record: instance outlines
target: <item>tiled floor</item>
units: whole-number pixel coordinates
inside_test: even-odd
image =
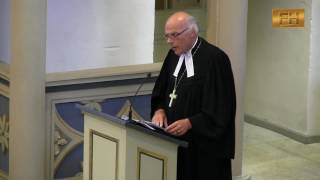
[[[263,128],[245,123],[244,130],[244,170],[245,174],[251,176],[251,180],[320,180],[320,143],[306,145],[298,142],[274,132]]]

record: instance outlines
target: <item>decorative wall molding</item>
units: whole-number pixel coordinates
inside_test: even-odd
[[[5,64],[0,62],[0,95],[2,95],[8,97],[9,97],[9,65]]]
[[[9,120],[7,115],[5,114],[0,114],[0,152],[3,153],[7,154],[9,151]],[[9,98],[9,65],[0,62],[0,96],[5,96],[3,97]],[[8,173],[0,169],[0,180],[8,180]]]
[[[4,114],[2,115],[0,115],[0,150],[4,153],[9,151],[9,120],[8,120],[6,115]]]
[[[57,168],[61,162],[66,156],[66,155],[81,143],[83,142],[83,133],[80,132],[71,127],[66,123],[65,122],[58,113],[59,112],[56,112],[54,118],[55,129],[54,132],[54,151],[53,149],[54,155],[54,160],[55,158],[54,165],[54,170],[55,172]],[[60,141],[60,146],[59,144]]]
[[[124,116],[128,116],[129,112],[129,111],[131,104],[130,100],[127,100],[120,110],[117,114],[117,117],[122,118]],[[132,108],[132,119],[137,120],[146,120],[142,118],[137,112],[133,106]]]
[[[2,79],[8,81],[9,81],[9,65],[4,63],[0,62],[0,79]]]
[[[0,170],[0,180],[8,180],[8,174]]]
[[[56,107],[60,104],[78,103],[95,109],[102,112],[102,104],[107,102],[106,99],[111,99],[132,96],[134,95],[139,85],[143,80],[145,83],[139,91],[138,96],[150,94],[152,90],[154,82],[161,68],[161,63],[157,64],[145,65],[137,65],[128,67],[106,68],[101,69],[72,72],[48,74],[47,78],[46,107],[48,131],[47,134],[49,141],[47,145],[47,158],[49,166],[47,179],[53,180],[56,172],[60,166],[73,150],[83,143],[83,134],[68,125],[63,117],[59,115]],[[127,113],[130,105],[130,98],[120,107],[120,109],[116,114],[120,116]],[[76,177],[72,177],[60,178],[59,180],[72,180],[81,178],[82,172],[78,172]],[[136,112],[135,108],[133,108],[133,118],[141,119],[142,117]],[[145,82],[146,75],[147,73],[151,73],[151,78]]]
[[[46,87],[60,86],[65,85],[80,84],[96,82],[105,82],[109,81],[122,80],[140,78],[144,78],[146,73],[152,73],[152,77],[156,76],[160,70],[162,63],[156,63],[152,64],[135,65],[115,67],[105,68],[93,69],[77,71],[66,72],[56,73],[47,73],[47,83]]]
[[[232,180],[251,180],[251,177],[249,176],[234,176],[233,175]]]
[[[84,106],[95,110],[99,112],[103,111],[102,110],[102,108],[100,104],[98,104],[104,100],[91,100],[89,101],[81,101],[81,102]]]
[[[66,139],[66,138],[62,136],[60,131],[57,129],[55,130],[54,143],[54,155],[55,157],[59,155],[61,152],[61,148],[62,148],[70,142]]]
[[[9,87],[0,83],[0,95],[2,95],[9,98]]]

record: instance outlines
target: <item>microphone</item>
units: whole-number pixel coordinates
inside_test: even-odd
[[[151,77],[151,73],[150,72],[146,74],[148,75],[144,78],[143,79],[135,93],[134,96],[133,95],[131,99],[135,98],[139,92],[142,86],[143,86],[147,79],[149,79]],[[130,105],[128,115],[128,119],[129,121],[133,120],[132,117],[132,102],[130,102]]]

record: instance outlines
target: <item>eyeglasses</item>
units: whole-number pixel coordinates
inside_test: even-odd
[[[167,39],[171,38],[169,39],[174,39],[181,35],[182,34],[190,28],[188,27],[186,28],[180,32],[176,32],[170,33],[164,35],[165,38]]]

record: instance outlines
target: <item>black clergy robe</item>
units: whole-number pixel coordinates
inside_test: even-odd
[[[227,180],[231,179],[231,159],[234,158],[235,148],[235,123],[236,99],[233,74],[230,62],[228,56],[220,49],[210,44],[206,41],[199,37],[198,41],[192,50],[192,54],[199,45],[198,50],[193,54],[194,76],[187,78],[185,72],[176,90],[177,98],[173,101],[171,109],[169,106],[170,98],[169,96],[173,89],[175,78],[173,75],[179,58],[171,49],[168,53],[154,87],[151,100],[151,118],[155,111],[160,108],[164,109],[168,120],[168,124],[180,119],[189,118],[193,127],[184,135],[178,138],[185,140],[190,143],[188,148],[178,148],[178,180]]]

